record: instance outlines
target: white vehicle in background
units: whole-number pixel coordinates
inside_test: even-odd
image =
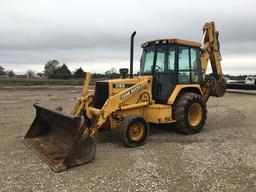
[[[256,76],[247,76],[245,80],[245,84],[248,85],[256,85]]]
[[[234,83],[238,83],[238,81],[236,80],[232,80],[228,78],[227,79],[227,83],[230,84]]]

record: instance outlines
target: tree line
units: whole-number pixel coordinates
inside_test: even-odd
[[[50,60],[44,65],[44,69],[43,73],[37,73],[36,75],[35,71],[31,70],[27,70],[26,74],[25,72],[26,77],[35,77],[35,75],[42,77],[46,77],[50,79],[69,79],[73,78],[77,79],[86,77],[85,76],[85,72],[81,67],[77,69],[72,73],[64,62],[62,65],[59,61],[54,59],[55,60]],[[99,73],[95,73],[93,74],[93,78],[117,78],[121,75],[118,74],[116,69],[112,67],[109,71],[108,69],[104,74]],[[11,78],[16,76],[16,74],[11,70],[5,70],[1,65],[0,68],[0,76],[7,76]]]
[[[15,73],[11,70],[5,70],[4,67],[0,66],[0,76],[4,76],[5,75],[11,78],[15,76]]]
[[[47,77],[51,79],[61,79],[80,78],[84,78],[85,76],[85,72],[81,67],[75,70],[73,74],[71,72],[68,68],[66,64],[64,63],[61,65],[58,60],[51,60],[47,62],[44,67],[44,73],[46,76]],[[92,77],[95,78],[119,78],[120,76],[119,72],[118,74],[116,68],[113,67],[109,70],[105,71],[105,74],[97,73],[92,74]]]
[[[66,64],[64,63],[61,65],[58,60],[50,60],[45,64],[44,68],[44,72],[45,76],[51,79],[69,79],[73,77],[76,78],[82,78],[85,76],[85,72],[84,71],[81,67],[75,70],[76,71],[72,74],[70,70],[68,68]]]

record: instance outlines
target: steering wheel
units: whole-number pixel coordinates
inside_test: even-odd
[[[156,70],[159,71],[163,71],[163,70],[160,66],[156,65],[154,66],[156,66]]]

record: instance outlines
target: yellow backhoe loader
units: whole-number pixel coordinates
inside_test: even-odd
[[[218,39],[219,33],[216,31],[214,21],[203,25],[203,39],[201,43],[197,42],[178,39],[163,39],[151,41],[142,44],[143,51],[140,64],[140,71],[139,76],[133,76],[133,48],[135,32],[131,35],[130,68],[130,73],[128,76],[128,68],[120,69],[121,76],[120,79],[105,80],[96,82],[94,92],[88,92],[91,78],[91,73],[86,73],[85,81],[82,94],[70,115],[64,113],[60,110],[54,110],[45,108],[38,104],[34,104],[36,111],[36,116],[23,141],[29,147],[55,171],[59,172],[65,170],[70,167],[94,161],[96,149],[94,141],[98,131],[103,130],[107,130],[120,129],[120,136],[127,147],[135,147],[144,144],[149,134],[149,123],[159,124],[163,124],[176,122],[176,131],[186,134],[194,134],[200,132],[205,124],[207,112],[206,103],[210,96],[220,97],[224,95],[226,88],[226,81],[221,68],[221,60],[220,47]],[[212,75],[206,75],[206,70],[210,59],[212,71]]]

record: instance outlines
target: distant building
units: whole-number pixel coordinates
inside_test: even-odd
[[[0,75],[0,78],[8,78],[10,77],[6,74],[2,74],[4,75]]]
[[[27,75],[21,74],[17,75],[14,76],[17,78],[27,78]]]
[[[43,73],[38,73],[33,76],[36,78],[46,78],[46,75]]]

